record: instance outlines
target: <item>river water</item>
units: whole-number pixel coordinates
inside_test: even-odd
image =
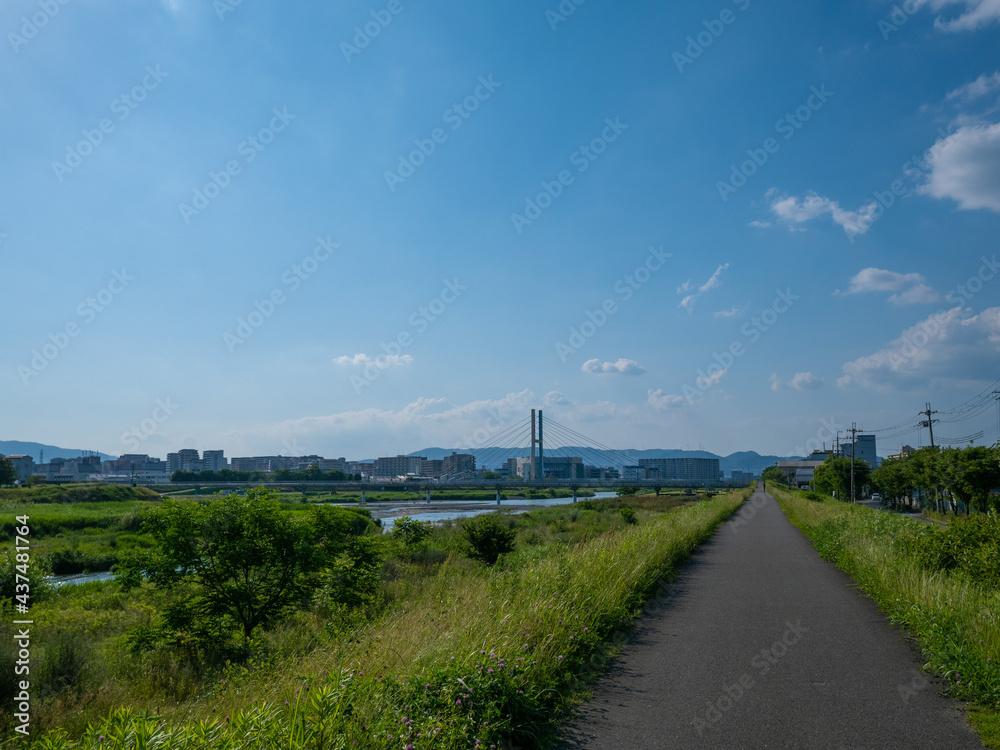
[[[396,519],[409,516],[418,520],[434,523],[447,520],[471,517],[495,511],[498,507],[495,501],[483,501],[480,508],[468,509],[469,501],[433,501],[433,505],[437,507],[452,505],[463,506],[462,510],[447,510],[422,513],[420,508],[427,503],[416,502],[393,505],[384,508],[379,504],[381,512],[390,514],[381,518],[383,533],[391,531]],[[109,571],[80,574],[51,576],[47,580],[57,586],[70,585],[109,580],[114,576]],[[509,506],[528,506],[545,507],[572,504],[572,497],[537,499],[513,498],[500,501],[500,507]],[[616,492],[597,492],[594,497],[581,499],[599,499],[616,497]]]

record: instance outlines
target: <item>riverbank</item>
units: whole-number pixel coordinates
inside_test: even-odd
[[[666,574],[740,505],[743,493],[691,503],[678,498],[595,501],[501,517],[516,533],[516,548],[489,569],[458,552],[462,536],[459,524],[435,528],[425,544],[405,548],[395,537],[381,577],[385,609],[372,620],[353,620],[326,606],[302,611],[254,639],[255,655],[247,662],[199,676],[180,643],[145,650],[125,634],[169,602],[146,588],[129,597],[102,585],[80,586],[67,598],[35,607],[38,632],[50,637],[62,624],[91,618],[90,627],[62,631],[73,647],[52,640],[39,646],[46,653],[63,653],[83,661],[74,687],[46,703],[39,723],[51,729],[60,726],[83,741],[77,747],[118,747],[117,739],[148,731],[164,737],[162,747],[221,747],[250,731],[262,746],[279,742],[293,750],[313,745],[317,731],[359,742],[358,747],[397,748],[410,744],[449,748],[511,744],[534,748],[552,730],[594,670],[602,668],[616,633],[625,628]],[[85,722],[104,715],[85,733]]]

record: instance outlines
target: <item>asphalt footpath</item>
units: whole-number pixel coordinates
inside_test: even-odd
[[[904,632],[894,626],[842,571],[820,558],[803,535],[787,519],[775,499],[759,491],[692,556],[650,608],[609,673],[594,685],[594,696],[567,727],[561,748],[688,750],[704,748],[874,750],[963,750],[983,747],[954,702],[940,695],[941,684],[920,672],[920,654]]]

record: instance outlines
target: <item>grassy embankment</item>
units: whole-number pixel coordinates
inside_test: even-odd
[[[806,499],[805,493],[768,486],[792,522],[803,531],[823,557],[834,562],[857,581],[863,590],[895,621],[907,628],[917,639],[927,662],[924,669],[946,681],[948,694],[972,704],[968,718],[988,747],[1000,749],[1000,522],[995,517],[969,521],[957,518],[949,528],[923,523],[882,511],[827,499],[823,503]]]
[[[32,552],[35,559],[43,562],[53,574],[69,574],[110,570],[122,550],[147,547],[149,543],[140,533],[140,516],[143,511],[156,506],[160,499],[156,493],[141,487],[82,484],[65,486],[46,486],[0,490],[0,543],[14,542],[15,516],[26,514],[30,516]]]
[[[622,633],[666,575],[744,501],[747,490],[711,500],[685,503],[681,498],[631,498],[541,509],[504,520],[517,530],[517,548],[490,569],[459,554],[460,524],[444,524],[418,549],[403,548],[394,540],[383,571],[385,610],[372,621],[351,626],[319,608],[299,613],[258,639],[254,662],[213,675],[200,674],[175,653],[129,654],[127,626],[148,622],[164,600],[148,588],[126,596],[113,585],[91,584],[58,594],[32,610],[40,638],[61,628],[66,637],[87,640],[67,649],[67,642],[40,643],[33,657],[40,664],[76,665],[75,680],[41,706],[35,729],[61,727],[79,742],[53,732],[37,746],[96,748],[156,747],[217,748],[236,746],[299,748],[442,748],[539,745],[586,688],[586,681],[606,665],[614,637]],[[84,729],[85,720],[105,716]]]

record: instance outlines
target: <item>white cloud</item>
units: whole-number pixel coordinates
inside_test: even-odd
[[[836,295],[847,295],[871,292],[894,292],[889,298],[890,303],[898,306],[912,304],[930,303],[940,301],[940,296],[925,283],[925,278],[917,273],[904,274],[874,267],[861,269],[851,280],[849,288],[846,292],[835,292]]]
[[[772,223],[768,221],[756,220],[749,223],[749,226],[757,228],[768,228],[772,226]]]
[[[749,302],[741,308],[734,307],[726,310],[721,310],[714,313],[713,317],[718,318],[727,318],[742,317],[749,308],[750,304]]]
[[[666,411],[684,406],[687,400],[682,396],[663,393],[662,389],[648,390],[648,405],[659,410]]]
[[[363,367],[370,365],[383,369],[390,367],[408,366],[414,361],[412,355],[381,355],[374,357],[362,353],[351,356],[340,356],[333,359],[333,363],[343,366]]]
[[[594,374],[637,375],[645,374],[646,370],[638,362],[628,359],[619,359],[615,362],[602,362],[598,359],[590,359],[582,365],[582,371]]]
[[[980,97],[1000,89],[1000,70],[989,76],[985,74],[980,75],[976,80],[959,87],[950,92],[946,96],[946,100],[958,99],[965,103],[970,102]]]
[[[933,382],[995,378],[994,374],[1000,366],[1000,308],[990,308],[971,316],[971,311],[957,308],[936,313],[904,331],[901,336],[876,352],[843,365],[844,376],[837,383],[843,388],[854,385],[885,390],[895,386],[917,385],[924,387]]]
[[[940,30],[949,32],[972,31],[1000,20],[1000,0],[930,0],[930,7],[937,12],[951,5],[964,5],[965,7],[958,17],[946,21],[939,17],[935,20],[935,27]]]
[[[709,279],[703,284],[697,287],[697,291],[684,297],[680,303],[680,307],[689,311],[693,311],[693,304],[699,297],[707,292],[720,286],[722,274],[731,266],[727,263],[719,266]],[[694,288],[692,281],[688,279],[677,291],[679,295],[687,292]]]
[[[799,225],[828,216],[837,224],[842,227],[850,239],[867,232],[876,219],[877,202],[871,202],[854,211],[842,209],[837,202],[810,192],[805,198],[801,199],[791,196],[772,199],[771,209],[775,215],[787,223],[791,229],[800,229]]]
[[[569,406],[573,404],[565,395],[557,391],[551,391],[544,396],[544,404],[546,407],[561,406]]]
[[[927,182],[920,190],[936,198],[949,198],[955,200],[962,209],[988,209],[1000,213],[1000,123],[989,125],[972,125],[963,127],[935,144],[929,155],[930,171]]]
[[[724,378],[728,371],[729,370],[717,370],[706,377],[699,377],[696,379],[696,383],[700,389],[705,390],[719,383]]]
[[[815,390],[823,385],[824,380],[817,377],[811,372],[802,372],[795,374],[791,380],[787,381],[783,380],[776,374],[771,374],[771,387],[773,391],[779,391],[794,390],[798,391],[809,390]]]

